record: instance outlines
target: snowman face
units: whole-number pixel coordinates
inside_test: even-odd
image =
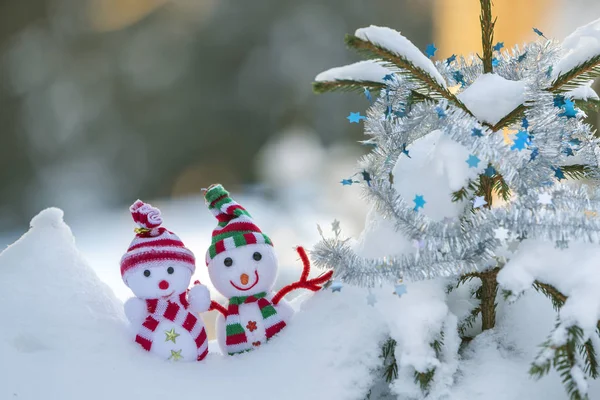
[[[223,252],[219,254],[211,260],[208,266],[208,270],[210,278],[215,288],[224,296],[228,298],[236,296],[247,296],[271,290],[277,276],[278,262],[273,247],[265,244],[251,244]]]
[[[167,298],[174,294],[178,295],[186,290],[189,285],[192,273],[189,268],[175,262],[164,262],[159,266],[142,266],[128,273],[125,281],[128,286],[138,298],[145,299]]]

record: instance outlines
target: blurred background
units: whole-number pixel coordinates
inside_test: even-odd
[[[344,35],[369,24],[389,26],[401,31],[423,50],[432,41],[439,50],[434,59],[443,59],[451,55],[480,51],[479,0],[303,0],[0,0],[0,247],[5,247],[25,231],[32,216],[47,206],[62,207],[81,248],[98,274],[123,298],[130,294],[118,275],[118,260],[134,235],[127,208],[137,197],[162,207],[166,226],[179,234],[202,259],[215,222],[204,207],[199,190],[217,181],[236,194],[274,241],[285,265],[296,266],[277,285],[294,279],[299,269],[292,246],[300,244],[310,247],[318,238],[316,223],[326,226],[337,217],[346,236],[359,235],[367,212],[356,186],[344,187],[339,182],[355,173],[355,161],[368,150],[356,142],[362,139],[362,124],[349,124],[346,118],[350,111],[363,111],[369,106],[364,96],[345,94],[313,95],[310,82],[322,70],[356,61],[358,56],[344,47]],[[495,0],[495,13],[498,17],[495,39],[508,46],[537,39],[531,27],[540,28],[547,36],[561,39],[576,27],[600,17],[599,0]],[[597,115],[590,115],[589,120],[597,126]]]
[[[123,208],[137,198],[178,198],[198,194],[201,188],[218,181],[237,192],[253,190],[273,200],[296,198],[318,207],[326,204],[326,198],[336,199],[336,208],[345,206],[340,199],[357,195],[349,188],[342,188],[338,181],[353,171],[354,160],[365,151],[356,142],[362,138],[361,125],[348,125],[347,112],[363,110],[368,106],[364,97],[344,94],[313,95],[310,82],[323,69],[359,60],[343,43],[344,34],[371,23],[398,28],[421,49],[433,41],[439,49],[436,58],[479,50],[478,0],[327,0],[282,1],[276,0],[1,0],[0,7],[0,209],[0,230],[23,230],[33,214],[50,204],[63,208],[70,220],[92,208]],[[550,37],[563,38],[572,28],[600,16],[600,6],[596,0],[495,0],[495,13],[499,16],[495,39],[508,46],[537,38],[530,27],[538,27]]]

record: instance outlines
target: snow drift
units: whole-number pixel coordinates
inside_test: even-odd
[[[364,399],[372,383],[371,371],[379,365],[380,341],[385,340],[386,330],[382,321],[365,301],[361,290],[346,287],[340,292],[325,291],[299,298],[294,305],[300,309],[286,331],[258,351],[232,357],[219,355],[216,345],[211,343],[211,355],[202,363],[176,363],[161,360],[143,351],[130,340],[121,304],[107,286],[100,281],[79,253],[69,228],[62,220],[62,211],[48,208],[32,220],[30,231],[0,254],[0,280],[4,287],[0,294],[0,301],[5,305],[0,312],[0,398],[81,400],[122,399],[208,398],[285,399]]]

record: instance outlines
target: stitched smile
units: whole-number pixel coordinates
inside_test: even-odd
[[[250,286],[246,288],[243,288],[236,285],[231,281],[230,282],[231,285],[237,289],[242,291],[246,291],[252,289],[257,284],[259,280],[259,276],[257,271],[255,269],[255,275],[256,279],[254,283]]]

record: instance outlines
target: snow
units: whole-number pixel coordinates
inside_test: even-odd
[[[600,55],[600,19],[596,19],[586,25],[579,27],[575,31],[565,38],[561,45],[565,53],[553,70],[554,77],[558,77],[561,73],[565,73],[579,65],[596,56]]]
[[[567,326],[576,324],[582,328],[587,335],[593,332],[600,317],[600,272],[596,261],[600,258],[600,246],[584,243],[570,242],[568,249],[556,249],[553,243],[531,240],[526,240],[521,243],[519,250],[498,274],[498,281],[501,286],[517,294],[530,288],[535,280],[552,285],[568,297],[560,312],[560,319]],[[576,259],[576,268],[573,267]]]
[[[370,60],[367,60],[340,67],[332,68],[322,72],[316,76],[315,81],[319,82],[326,81],[346,80],[361,81],[368,81],[384,83],[383,77],[390,74],[390,70],[384,67],[378,62]]]
[[[257,351],[233,357],[221,357],[215,342],[211,342],[208,359],[201,363],[179,363],[165,362],[139,349],[130,339],[120,301],[89,267],[77,249],[69,227],[62,222],[62,211],[48,208],[33,219],[30,231],[0,255],[0,281],[5,284],[0,294],[0,300],[12,306],[1,308],[0,319],[10,322],[0,325],[0,398],[40,399],[49,398],[94,400],[144,398],[150,399],[201,396],[208,398],[363,399],[380,372],[380,344],[389,334],[397,340],[396,356],[400,366],[399,377],[391,386],[395,398],[423,398],[412,376],[414,370],[436,366],[436,373],[428,399],[514,400],[528,398],[563,400],[566,396],[558,374],[554,371],[540,381],[532,380],[527,372],[541,344],[553,329],[556,315],[549,300],[530,289],[514,303],[508,305],[498,297],[497,328],[478,336],[467,346],[458,363],[456,325],[475,304],[468,284],[445,296],[446,280],[407,283],[408,292],[399,298],[389,286],[371,289],[377,301],[374,307],[367,304],[368,291],[344,285],[340,292],[323,291],[316,294],[305,294],[291,302],[297,312],[289,327],[271,342]],[[529,288],[534,275],[540,279],[556,275],[552,283],[571,296],[564,307],[568,310],[597,313],[596,295],[590,289],[599,284],[593,274],[593,260],[599,255],[593,246],[571,244],[568,250],[557,250],[550,246],[524,241],[517,256],[499,273],[503,286],[517,292]],[[380,256],[371,245],[376,238],[389,243],[393,232],[383,219],[368,231],[369,241],[361,243],[375,256]],[[442,329],[445,333],[441,361],[435,360],[428,344]],[[590,380],[590,399],[600,395],[600,382]],[[273,377],[266,395],[255,383],[265,382],[265,377]],[[572,265],[576,258],[577,268],[571,268],[558,279],[560,265]],[[112,242],[99,240],[99,248]],[[381,246],[377,251],[388,252],[390,248]],[[585,299],[578,300],[576,293],[584,293]],[[125,247],[126,240],[117,243],[116,247]],[[374,210],[369,218],[377,218]],[[236,385],[228,384],[234,378]]]
[[[353,244],[353,248],[356,253],[362,257],[371,258],[377,258],[381,256],[397,256],[415,251],[415,248],[411,240],[396,230],[393,221],[381,217],[373,204],[367,216],[367,222],[363,231],[359,237]]]
[[[495,124],[514,109],[524,102],[524,98],[525,82],[508,80],[496,74],[488,74],[481,74],[472,84],[457,96],[458,98],[480,121]]]
[[[0,311],[0,354],[1,398],[41,399],[47,398],[99,400],[143,398],[147,399],[204,397],[208,398],[363,399],[372,383],[370,372],[379,365],[380,343],[385,338],[386,326],[364,300],[364,290],[345,286],[340,293],[327,291],[301,296],[293,305],[299,310],[286,331],[257,351],[232,357],[219,355],[213,342],[210,347],[212,352],[203,363],[175,363],[164,361],[142,350],[129,339],[122,304],[90,268],[77,249],[70,229],[62,220],[62,211],[49,208],[33,219],[31,230],[0,254],[0,281],[4,283],[0,298],[5,306]]]
[[[426,202],[423,208],[418,211],[439,222],[445,218],[454,218],[461,214],[466,205],[466,201],[452,202],[452,193],[466,185],[469,179],[475,179],[487,166],[487,162],[482,159],[476,168],[470,168],[466,161],[471,153],[462,145],[445,136],[442,131],[436,130],[414,142],[408,149],[411,159],[401,154],[393,170],[394,178],[394,185],[398,193],[408,202],[412,202],[416,195],[423,195]]]
[[[408,39],[395,30],[390,28],[371,25],[370,27],[357,29],[354,35],[362,40],[369,42],[384,48],[397,55],[405,58],[416,66],[422,69],[437,81],[441,86],[446,87],[446,83],[442,76],[436,68],[433,62],[428,58]]]
[[[457,331],[457,319],[455,315],[451,314],[446,303],[445,286],[443,279],[432,282],[417,282],[408,284],[407,293],[402,296],[399,301],[384,303],[379,309],[384,309],[389,319],[391,337],[395,339],[397,343],[395,354],[401,373],[393,385],[393,391],[400,396],[408,396],[414,392],[413,376],[412,371],[426,372],[435,368],[436,372],[435,380],[430,391],[431,398],[446,395],[453,382],[453,376],[458,366],[457,354],[460,341]],[[436,339],[440,340],[440,334],[443,330],[444,336],[443,364],[436,357],[435,352],[429,344]]]
[[[591,87],[594,81],[590,80],[585,84],[569,91],[565,92],[565,96],[573,99],[577,99],[588,100],[588,99],[595,100],[599,100],[599,97],[592,87]]]
[[[477,335],[462,354],[456,383],[448,400],[480,399],[493,400],[545,399],[550,400],[563,400],[568,398],[558,373],[552,369],[546,377],[539,380],[531,379],[528,372],[531,363],[539,353],[539,345],[544,342],[554,326],[556,315],[549,300],[535,291],[529,291],[512,304],[505,304],[499,294],[496,329]],[[598,381],[590,381],[590,398],[595,398],[600,395],[600,385]]]

